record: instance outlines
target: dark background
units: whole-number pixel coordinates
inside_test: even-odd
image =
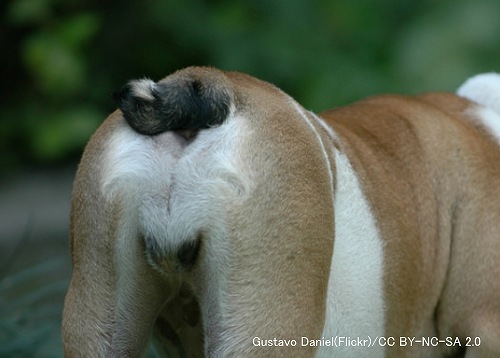
[[[148,77],[157,80],[178,69],[191,65],[206,65],[245,72],[278,85],[310,110],[319,111],[382,92],[417,93],[424,91],[453,91],[468,77],[479,72],[500,70],[500,20],[500,2],[496,0],[358,0],[321,1],[317,0],[247,0],[225,1],[177,0],[113,1],[53,0],[17,0],[0,2],[0,347],[0,357],[62,357],[59,327],[64,294],[70,274],[69,252],[67,236],[71,183],[83,147],[91,134],[115,106],[111,94],[130,78]]]

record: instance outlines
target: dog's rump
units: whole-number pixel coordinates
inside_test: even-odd
[[[94,352],[98,355],[134,356],[143,350],[156,318],[164,342],[181,356],[305,356],[338,354],[344,356],[438,356],[464,349],[455,347],[339,347],[317,346],[332,337],[377,336],[481,336],[483,352],[498,352],[499,282],[490,278],[500,276],[499,219],[500,154],[498,144],[485,123],[496,123],[495,111],[448,93],[413,97],[381,96],[316,116],[275,87],[245,75],[204,68],[189,68],[158,82],[143,79],[129,82],[116,96],[120,110],[111,115],[89,142],[78,171],[73,194],[71,235],[74,271],[65,306],[63,337],[68,355]],[[276,346],[274,338],[280,343],[296,341],[296,346]],[[302,345],[303,337],[314,344]]]

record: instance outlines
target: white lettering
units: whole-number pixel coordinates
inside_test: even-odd
[[[401,347],[408,346],[412,347],[415,340],[415,337],[400,337],[400,345]]]
[[[297,345],[297,341],[294,339],[287,340],[285,339],[279,339],[275,337],[271,339],[262,339],[259,337],[255,337],[252,339],[252,343],[254,346],[263,347],[286,347],[290,346],[294,347]]]
[[[334,337],[331,337],[327,339],[324,336],[320,339],[310,339],[307,337],[301,337],[301,344],[302,346],[321,347],[325,346],[330,347],[335,345],[334,342]]]

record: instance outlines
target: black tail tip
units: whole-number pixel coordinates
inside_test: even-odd
[[[182,129],[195,130],[209,128],[222,124],[229,114],[232,98],[232,93],[227,80],[221,71],[202,68],[190,68],[173,74],[157,83],[147,79],[130,81],[114,94],[115,99],[125,119],[132,128],[139,133],[147,135],[154,135],[170,130],[178,130]]]
[[[125,119],[133,129],[142,134],[149,135],[153,135],[161,133],[164,127],[161,122],[156,118],[156,108],[158,100],[155,89],[156,85],[153,81],[146,79],[142,80],[133,80],[124,85],[120,90],[113,95],[118,107],[122,112]]]

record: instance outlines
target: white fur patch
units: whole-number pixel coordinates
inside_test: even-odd
[[[479,106],[470,110],[470,116],[477,120],[479,120],[481,123],[495,139],[500,145],[500,116],[499,112],[497,112],[489,108]]]
[[[484,74],[480,74],[469,79],[458,89],[457,94],[479,104],[479,106],[473,107],[469,112],[470,116],[479,121],[493,136],[498,142],[500,145],[500,74],[494,73],[486,73]]]
[[[138,206],[143,197],[151,192],[156,193],[162,192],[164,188],[169,188],[171,181],[171,173],[182,151],[182,147],[173,134],[168,132],[154,137],[139,135],[126,124],[117,128],[109,141],[106,155],[101,173],[101,186],[103,194],[107,197],[111,197],[118,193],[126,193],[134,202]]]
[[[126,203],[136,207],[139,220],[139,229],[143,235],[157,238],[159,247],[165,250],[172,249],[185,240],[194,238],[201,228],[207,229],[224,222],[225,201],[248,192],[249,181],[239,168],[237,145],[241,121],[228,121],[225,125],[200,132],[192,143],[186,146],[172,131],[153,137],[139,135],[126,126],[116,131],[111,139],[103,173],[102,191],[109,197],[118,194],[128,198]]]
[[[328,291],[326,319],[323,336],[326,340],[332,337],[340,337],[357,340],[373,339],[384,336],[385,311],[383,288],[383,247],[374,217],[363,193],[356,175],[345,155],[335,150],[336,173],[335,212],[335,234],[334,249],[328,287]],[[384,357],[384,349],[377,344],[372,347],[355,347],[343,344],[338,347],[321,347],[317,353],[317,357]]]
[[[244,126],[246,121],[231,114],[226,123],[218,127],[200,131],[195,139],[188,146],[174,132],[168,132],[152,137],[140,135],[125,125],[117,129],[109,142],[101,174],[101,190],[108,199],[118,202],[123,208],[120,228],[116,242],[116,256],[119,278],[118,303],[117,312],[126,310],[129,287],[134,287],[140,278],[133,275],[135,263],[133,259],[135,253],[130,240],[140,240],[140,235],[154,238],[157,247],[164,252],[175,252],[183,242],[196,239],[200,230],[211,235],[206,244],[211,246],[210,252],[217,252],[214,259],[217,263],[206,277],[207,297],[202,297],[201,307],[203,317],[209,317],[218,322],[224,317],[214,317],[214,312],[219,312],[224,303],[220,298],[228,269],[224,238],[229,230],[226,212],[232,200],[243,200],[251,191],[252,183],[242,168],[239,157],[242,136],[249,131]],[[175,285],[180,278],[173,271],[171,283]]]
[[[120,216],[117,226],[115,242],[115,260],[118,276],[115,313],[116,324],[122,324],[133,303],[134,297],[131,293],[140,284],[141,278],[137,275],[136,264],[136,257],[144,252],[137,252],[141,233],[140,208],[147,199],[159,195],[167,199],[172,181],[171,173],[182,151],[182,146],[172,133],[166,133],[153,137],[140,135],[134,131],[127,125],[123,124],[114,131],[108,142],[104,160],[101,166],[101,191],[106,199],[116,203],[120,209]],[[113,334],[113,341],[118,342],[123,338]]]
[[[149,79],[143,79],[139,80],[135,80],[128,82],[131,87],[132,91],[135,96],[149,101],[153,101],[155,99],[152,93],[153,93],[154,89],[156,85],[155,82]]]
[[[461,96],[469,99],[477,103],[490,108],[500,114],[500,74],[496,73],[486,73],[477,75],[469,79],[457,90],[457,94]]]

